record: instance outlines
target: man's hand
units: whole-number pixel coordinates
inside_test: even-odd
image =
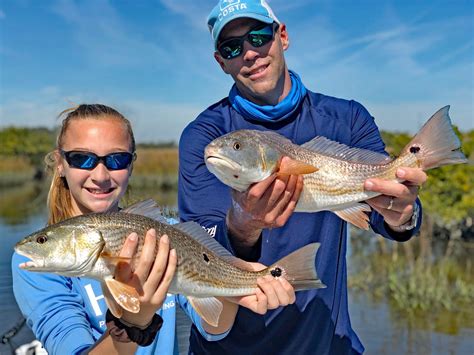
[[[364,186],[366,190],[370,191],[379,192],[383,194],[366,201],[370,206],[384,217],[386,223],[396,231],[398,231],[397,227],[402,225],[409,221],[413,214],[414,205],[421,185],[426,182],[427,176],[425,172],[419,168],[412,168],[405,167],[397,169],[396,177],[405,181],[402,183],[380,179],[370,179],[366,180]]]
[[[303,187],[303,177],[296,175],[280,175],[275,174],[262,181],[253,185],[245,192],[232,191],[232,206],[227,215],[227,225],[237,247],[252,247],[257,241],[263,228],[275,228],[282,227],[287,221],[293,212],[295,208]],[[280,165],[284,165],[289,158],[284,157]]]

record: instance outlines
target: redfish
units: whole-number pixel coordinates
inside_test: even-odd
[[[304,174],[304,186],[296,207],[295,212],[316,212],[326,210],[334,212],[342,219],[364,229],[369,229],[367,212],[372,209],[364,201],[380,194],[364,190],[364,180],[371,178],[379,178],[401,182],[396,176],[396,172],[399,167],[417,167],[427,170],[445,165],[465,163],[467,159],[460,150],[461,144],[452,127],[448,113],[449,105],[434,114],[423,126],[418,133],[402,151],[399,157],[394,159],[380,153],[348,146],[319,136],[300,146],[293,143],[288,139],[273,131],[240,130],[229,133],[214,140],[205,149],[205,162],[207,167],[220,181],[238,191],[245,191],[252,184],[263,180],[273,174]],[[279,166],[283,155],[292,158],[290,165]]]

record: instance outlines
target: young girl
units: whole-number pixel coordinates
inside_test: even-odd
[[[178,303],[189,316],[204,337],[209,340],[219,340],[226,336],[234,321],[238,303],[259,313],[264,313],[269,309],[294,302],[294,291],[285,280],[260,280],[259,285],[263,292],[259,290],[256,295],[227,300],[222,298],[224,307],[218,327],[212,327],[203,321],[182,295],[167,295],[167,291],[174,274],[177,258],[174,250],[169,250],[168,237],[160,237],[157,256],[153,257],[156,241],[156,232],[150,229],[146,236],[143,250],[135,271],[126,266],[118,269],[114,277],[144,291],[140,297],[141,309],[136,315],[125,311],[120,320],[106,321],[105,317],[107,309],[100,285],[96,280],[30,272],[22,270],[17,266],[28,259],[14,253],[12,260],[13,289],[19,307],[36,336],[50,354],[79,354],[85,351],[100,354],[129,353],[146,354],[172,354],[178,352],[175,333],[176,325],[175,307]],[[49,225],[74,216],[92,212],[118,211],[120,200],[127,188],[135,157],[135,142],[130,122],[117,111],[109,107],[97,104],[83,105],[67,111],[57,141],[57,148],[47,156],[46,163],[53,173],[48,199]],[[131,257],[137,245],[137,234],[133,234],[128,237],[120,256]],[[154,341],[149,346],[138,346],[135,341],[142,342],[139,337]],[[138,337],[132,336],[120,328],[133,328]],[[154,337],[159,328],[160,318],[164,321],[158,334]]]

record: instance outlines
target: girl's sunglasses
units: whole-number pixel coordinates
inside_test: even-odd
[[[241,55],[243,51],[243,45],[244,41],[249,42],[252,46],[257,48],[265,45],[270,42],[274,38],[274,34],[278,28],[278,24],[274,22],[275,23],[269,24],[259,25],[243,35],[238,37],[234,37],[226,39],[219,43],[217,49],[222,57],[226,59],[232,59],[237,57]]]
[[[108,170],[122,170],[128,168],[137,155],[135,153],[125,152],[117,152],[108,154],[104,156],[99,156],[91,152],[77,151],[68,151],[60,150],[61,154],[66,160],[69,165],[74,168],[82,169],[87,170],[92,170],[101,162],[105,165]]]

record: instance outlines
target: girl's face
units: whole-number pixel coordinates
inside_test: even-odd
[[[63,156],[59,156],[58,172],[66,178],[68,184],[75,215],[96,212],[114,211],[118,209],[118,204],[127,188],[132,167],[120,170],[108,170],[102,161],[94,168],[90,170],[84,170],[70,166]],[[80,119],[71,121],[67,130],[64,135],[62,151],[81,151],[94,153],[98,156],[103,156],[116,152],[131,152],[131,140],[126,127],[120,120],[112,117],[102,117],[98,119]]]

